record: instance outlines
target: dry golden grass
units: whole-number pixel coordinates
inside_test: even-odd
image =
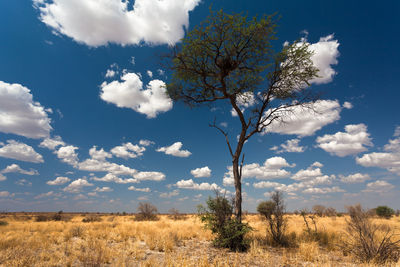
[[[304,222],[302,216],[288,215],[288,230],[293,243],[292,248],[274,248],[268,245],[268,241],[265,222],[257,215],[248,215],[245,219],[255,230],[248,235],[251,240],[251,247],[247,253],[234,253],[227,250],[214,248],[211,244],[212,236],[210,232],[204,229],[199,219],[194,215],[190,215],[184,220],[173,220],[166,215],[161,216],[159,221],[134,221],[134,216],[119,216],[101,215],[101,221],[82,223],[83,215],[70,215],[70,221],[52,221],[36,222],[33,214],[24,215],[20,214],[4,215],[0,220],[8,222],[4,225],[0,225],[0,266],[205,266],[365,266],[374,266],[354,262],[352,255],[344,256],[340,247],[345,236],[346,217],[327,217],[317,218],[317,227],[322,236],[317,240],[312,240],[304,233]],[[398,232],[400,227],[400,217],[395,217],[389,220],[381,219],[375,219],[376,223],[389,225]],[[399,262],[391,266],[400,266]]]

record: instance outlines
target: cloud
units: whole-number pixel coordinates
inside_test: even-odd
[[[89,151],[89,155],[90,155],[92,159],[100,161],[104,161],[108,158],[112,158],[112,156],[111,154],[107,152],[102,148],[99,150],[98,151],[96,146],[93,146]]]
[[[71,180],[67,177],[58,177],[54,180],[50,180],[46,182],[46,184],[51,185],[61,185],[66,183],[70,181]]]
[[[345,125],[345,132],[338,132],[333,135],[325,135],[316,139],[316,141],[318,144],[317,146],[333,155],[341,157],[357,154],[367,150],[366,146],[372,146],[371,138],[369,136],[366,125],[361,123],[356,125]]]
[[[332,81],[333,77],[336,73],[332,68],[331,65],[335,65],[338,64],[337,58],[339,55],[338,47],[340,45],[338,41],[333,39],[334,35],[332,34],[325,37],[321,37],[318,43],[310,44],[309,49],[315,53],[311,57],[315,67],[317,67],[319,70],[317,74],[319,77],[311,80],[310,83],[319,84],[324,84],[328,83]]]
[[[140,140],[139,143],[139,145],[144,146],[149,146],[153,144],[154,144],[154,142],[149,140]]]
[[[264,181],[260,181],[262,182],[255,183],[252,185],[256,188],[275,188],[281,186],[282,184],[276,182]]]
[[[161,193],[160,196],[162,198],[171,198],[171,197],[179,195],[179,191],[180,190],[176,189],[175,190],[168,192]]]
[[[68,185],[68,186],[63,189],[63,191],[73,193],[80,193],[84,186],[85,187],[92,186],[94,185],[90,183],[86,180],[81,178],[76,180],[75,180]]]
[[[202,183],[200,184],[196,183],[191,179],[187,180],[181,180],[176,183],[176,186],[179,188],[183,189],[202,190],[221,190],[221,189],[218,185],[214,183],[212,184],[206,183]]]
[[[45,138],[39,145],[39,147],[43,147],[51,150],[55,150],[58,146],[65,146],[65,142],[62,140],[60,136],[56,136],[53,138]]]
[[[151,192],[150,188],[146,187],[148,188],[137,188],[133,186],[129,186],[131,187],[128,187],[128,190],[134,191],[145,192]]]
[[[356,157],[356,162],[361,165],[367,167],[375,167],[384,168],[391,172],[396,174],[396,175],[400,176],[400,137],[398,137],[396,132],[398,128],[396,128],[394,136],[398,138],[396,138],[389,140],[389,143],[385,145],[383,149],[386,152],[376,152],[365,154],[361,157]]]
[[[101,187],[96,187],[96,189],[94,189],[94,192],[112,192],[113,190],[112,188],[108,187],[103,187],[99,188]]]
[[[339,175],[340,178],[343,183],[361,183],[367,180],[369,180],[372,178],[367,174],[366,174],[357,173],[346,176],[342,175]]]
[[[19,84],[11,84],[0,81],[0,132],[13,134],[36,139],[48,137],[52,128],[50,125],[51,120],[49,118],[46,109],[38,102],[33,101],[33,97],[29,89]]]
[[[0,157],[2,157],[14,159],[21,161],[37,163],[43,163],[44,161],[42,155],[38,154],[32,147],[26,144],[18,142],[14,140],[8,140],[6,145],[3,145],[0,149]]]
[[[16,195],[13,193],[11,193],[7,191],[0,191],[0,197],[12,197]]]
[[[262,134],[271,133],[297,135],[301,137],[312,135],[323,127],[340,119],[341,106],[337,100],[319,100],[314,103],[309,103],[302,106],[297,106],[286,109],[283,109],[275,114],[281,117],[279,120],[274,120],[265,130]],[[269,114],[272,110],[268,110],[265,114]]]
[[[210,177],[211,175],[211,169],[207,166],[201,168],[197,168],[193,170],[191,170],[191,174],[196,178],[205,177]]]
[[[7,177],[0,173],[0,181],[4,181],[8,178]]]
[[[168,155],[172,155],[178,157],[188,157],[192,154],[190,151],[186,150],[181,150],[181,147],[184,145],[180,142],[175,142],[175,143],[171,145],[172,146],[158,148],[156,151],[159,152],[163,152]]]
[[[369,183],[366,185],[366,189],[362,190],[362,192],[375,193],[382,193],[387,192],[394,188],[394,185],[382,180],[377,180],[377,181]]]
[[[303,193],[312,194],[325,194],[330,193],[343,192],[347,192],[341,188],[337,186],[333,186],[335,187],[316,188],[308,188],[303,191]]]
[[[107,69],[105,76],[105,78],[113,78],[117,73],[118,72],[111,69]]]
[[[57,156],[62,161],[73,166],[77,166],[78,162],[78,154],[74,151],[79,148],[71,145],[67,145],[69,146],[64,146],[60,147],[57,151],[54,152]]]
[[[40,20],[52,29],[55,33],[65,35],[77,42],[96,47],[110,43],[114,43],[122,45],[137,45],[143,42],[150,44],[167,44],[172,45],[179,41],[184,35],[184,27],[187,28],[189,23],[189,12],[193,10],[201,0],[135,0],[132,8],[132,1],[112,0],[34,0],[34,5],[40,10]]]
[[[288,167],[294,167],[295,164],[290,165],[284,158],[280,157],[271,157],[265,161],[263,165],[257,163],[247,164],[243,165],[242,174],[242,178],[270,179],[274,179],[285,178],[290,177],[291,173],[281,168]],[[223,184],[226,185],[233,185],[234,183],[233,170],[232,166],[228,166],[228,172],[224,173]]]
[[[110,152],[116,156],[122,158],[126,159],[131,158],[135,158],[143,155],[143,153],[146,149],[147,148],[136,145],[131,144],[133,143],[127,142],[129,143],[125,143],[120,146],[117,146],[112,149],[111,150]]]
[[[56,193],[53,191],[48,191],[50,192],[40,194],[34,197],[34,199],[39,199],[49,197],[55,196],[56,197],[62,196],[61,195],[60,193]]]
[[[0,173],[19,173],[27,175],[37,175],[39,174],[37,170],[31,169],[29,171],[25,170],[22,169],[19,165],[15,164],[11,164],[1,171]]]
[[[124,178],[126,179],[121,178],[114,174],[110,173],[109,173],[102,177],[101,178],[95,177],[90,178],[95,181],[110,182],[114,182],[120,184],[134,183],[138,183],[139,181],[138,179],[132,178]]]
[[[306,147],[300,146],[299,145],[300,139],[291,139],[289,140],[288,140],[284,143],[280,145],[281,149],[278,148],[280,147],[275,146],[270,149],[271,150],[275,150],[277,154],[278,153],[291,152],[297,153],[304,152],[305,148]]]
[[[145,114],[149,118],[155,118],[159,113],[166,112],[172,109],[173,103],[167,94],[164,81],[158,80],[151,80],[144,90],[143,88],[143,84],[139,76],[135,73],[125,73],[121,78],[122,82],[116,80],[109,83],[105,82],[102,83],[101,88],[100,97],[105,101],[116,105],[121,108],[130,108],[138,113]]]
[[[32,186],[32,183],[29,181],[25,179],[20,179],[14,183],[21,186]]]
[[[352,103],[346,101],[345,103],[344,101],[343,108],[349,109],[352,109],[353,107]]]

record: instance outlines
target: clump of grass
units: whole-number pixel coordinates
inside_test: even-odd
[[[6,221],[0,220],[0,226],[7,226],[9,223]]]
[[[103,219],[99,216],[97,215],[89,215],[85,216],[82,220],[82,222],[86,223],[95,222],[101,222],[102,220]]]
[[[345,252],[355,256],[355,257],[362,262],[372,262],[378,264],[384,264],[388,262],[397,262],[400,258],[400,239],[395,239],[395,235],[391,227],[384,225],[379,225],[372,223],[370,216],[367,211],[362,209],[361,205],[354,206],[347,207],[351,219],[347,223],[347,229],[348,241],[344,244]]]

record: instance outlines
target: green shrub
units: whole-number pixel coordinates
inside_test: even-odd
[[[375,210],[376,214],[380,217],[382,217],[388,219],[392,217],[395,213],[393,209],[387,206],[378,206]]]
[[[216,192],[215,198],[209,197],[206,203],[207,205],[207,209],[201,205],[198,207],[200,219],[204,223],[206,228],[211,230],[215,237],[213,244],[217,247],[221,247],[228,248],[233,251],[246,251],[249,247],[250,241],[244,236],[249,232],[253,229],[248,224],[237,221],[233,216],[233,205],[223,196]]]
[[[0,220],[0,226],[7,226],[9,223],[6,221]]]
[[[273,245],[282,246],[290,246],[289,241],[286,232],[287,225],[287,221],[284,217],[285,211],[285,206],[282,192],[278,191],[274,191],[271,196],[271,200],[262,202],[258,205],[257,210],[260,214],[264,216],[267,221],[268,225],[267,230],[271,236],[273,241]]]

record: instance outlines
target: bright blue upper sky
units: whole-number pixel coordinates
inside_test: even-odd
[[[277,13],[280,17],[275,49],[280,49],[285,41],[303,40],[310,43],[315,55],[313,62],[319,67],[321,78],[312,82],[312,89],[324,92],[322,100],[316,104],[320,114],[299,114],[285,126],[275,125],[268,134],[255,136],[245,145],[246,163],[243,180],[244,208],[254,212],[258,201],[268,198],[268,193],[275,189],[284,190],[289,210],[321,204],[340,209],[356,202],[372,208],[382,203],[400,209],[398,198],[400,169],[399,68],[398,36],[400,3],[396,1],[250,1],[228,0],[211,1],[185,0],[138,0],[125,3],[120,0],[24,0],[26,1],[0,1],[0,210],[17,211],[135,211],[139,201],[152,201],[163,213],[174,207],[182,211],[192,211],[210,195],[216,187],[234,192],[229,171],[231,161],[223,136],[207,125],[215,118],[229,132],[233,142],[238,132],[238,120],[224,104],[215,110],[208,107],[192,109],[165,97],[162,85],[169,80],[170,73],[160,65],[160,54],[168,52],[168,44],[173,44],[183,37],[185,24],[190,29],[207,17],[211,3],[215,11],[223,7],[225,12],[247,12],[249,16]]]

